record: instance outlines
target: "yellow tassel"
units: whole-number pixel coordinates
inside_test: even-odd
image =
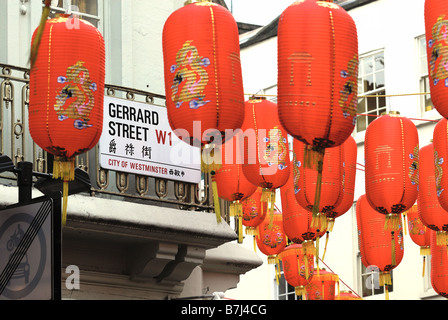
[[[326,238],[324,250],[322,260],[324,260],[327,248],[329,237],[329,231],[327,231],[326,234]]]
[[[220,223],[222,222],[219,199],[218,192],[217,184],[215,180],[213,174],[212,176],[212,188],[213,194],[214,206],[217,222]]]
[[[386,216],[384,228],[385,230],[398,231],[400,226],[400,221],[401,219],[400,214],[396,214],[392,213],[393,214],[387,214]]]
[[[389,300],[389,292],[388,285],[385,285],[385,299],[388,300]]]
[[[240,245],[243,241],[243,236],[242,227],[243,229],[242,222],[242,217],[240,216],[237,217],[238,221],[238,243],[240,243]]]
[[[255,236],[253,236],[253,240],[254,252],[256,252],[256,240]]]
[[[304,297],[306,293],[306,289],[305,286],[299,286],[295,287],[295,293],[300,299]]]
[[[437,231],[436,234],[436,244],[439,246],[444,246],[448,244],[447,239],[448,241],[448,233],[445,231]]]
[[[317,275],[319,275],[319,248],[320,236],[317,236],[316,239],[316,253],[315,255],[316,261]],[[319,230],[317,230],[317,233],[319,233]]]
[[[322,299],[323,300],[325,300],[325,290],[324,281],[322,281],[321,285]]]
[[[322,179],[323,165],[325,150],[321,153],[317,153],[318,157],[316,161],[317,161],[317,176],[314,202],[312,210],[312,219],[311,226],[314,227],[324,229],[324,224],[326,224],[326,215],[319,213],[319,210],[321,194]]]
[[[392,265],[395,266],[396,266],[396,259],[395,248],[394,231],[392,231],[391,234],[391,245],[392,261]]]
[[[426,258],[427,257],[423,256],[423,262],[422,273],[422,277],[423,277],[425,276],[425,272]]]
[[[66,159],[59,157],[55,157],[53,164],[53,176],[52,174],[53,179],[59,179],[63,180],[63,192],[62,221],[62,226],[66,226],[67,216],[67,210],[69,187],[69,181],[74,181],[74,170],[75,172],[74,163],[74,158]]]
[[[215,172],[221,168],[222,167],[221,158],[220,148],[213,144],[207,144],[209,145],[202,146],[201,151],[202,149],[201,156],[201,168],[202,172],[207,173],[211,173]]]
[[[335,220],[336,219],[332,218],[327,217],[327,230],[331,232],[333,231],[334,225],[335,224]]]
[[[308,257],[306,253],[305,252],[303,259],[305,266],[305,279],[308,280],[310,276],[308,261]]]
[[[405,235],[407,234],[406,219],[406,212],[402,214],[403,218],[404,236]]]

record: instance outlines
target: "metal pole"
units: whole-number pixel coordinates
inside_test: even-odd
[[[19,203],[21,204],[29,202],[32,200],[32,190],[33,168],[33,164],[30,162],[18,162],[18,182],[17,182],[19,189]]]

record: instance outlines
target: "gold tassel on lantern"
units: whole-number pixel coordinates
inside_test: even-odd
[[[322,177],[324,157],[325,153],[325,149],[319,150],[315,150],[310,146],[306,146],[304,152],[304,166],[311,169],[317,170],[317,179],[316,184],[315,197],[313,206],[312,211],[312,216],[311,227],[326,229],[327,219],[325,214],[319,212],[319,208],[321,195]]]
[[[50,10],[51,0],[45,0],[44,2],[44,6],[41,17],[40,23],[37,30],[36,35],[31,47],[30,59],[30,63],[32,69],[33,67],[37,57],[38,51],[40,44],[45,25],[50,13]]]
[[[395,248],[394,231],[392,231],[391,234],[391,246],[392,262],[391,261],[392,265],[392,266],[396,266],[396,259]]]
[[[62,218],[62,226],[66,226],[67,214],[67,209],[69,186],[69,181],[74,181],[74,174],[75,170],[74,166],[74,158],[68,159],[64,159],[60,157],[56,157],[53,163],[53,176],[52,174],[53,179],[61,179],[63,182],[63,195]]]
[[[238,221],[238,243],[242,243],[243,241],[243,224],[242,226],[243,214],[242,203],[238,200],[233,202],[232,202],[229,207],[230,215],[231,216],[235,217],[236,221]]]
[[[423,278],[425,275],[426,257],[428,255],[430,255],[430,247],[420,247],[420,255],[424,256],[423,257],[422,275]]]
[[[201,155],[202,153],[201,160],[201,171],[205,173],[210,173],[219,170],[222,166],[221,160],[222,158],[220,150],[221,149],[214,144],[209,144],[204,146],[201,149]],[[205,156],[205,161],[204,159]]]
[[[212,188],[213,194],[214,206],[217,222],[220,223],[222,222],[221,214],[220,209],[220,204],[219,200],[217,184],[214,176],[214,172],[213,171],[211,175],[212,181]]]
[[[400,214],[390,213],[392,214],[387,214],[386,216],[384,228],[386,230],[398,230],[400,226],[401,219]]]
[[[322,261],[324,260],[327,248],[329,237],[329,231],[326,231],[326,238],[324,250],[323,254]]]

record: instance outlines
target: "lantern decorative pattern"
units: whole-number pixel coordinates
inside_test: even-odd
[[[231,13],[224,7],[206,0],[189,1],[170,15],[165,23],[162,33],[166,100],[168,117],[170,125],[177,135],[183,140],[194,146],[204,146],[212,142],[218,146],[220,145],[219,139],[226,138],[225,130],[240,128],[244,118],[244,100],[240,56],[239,37],[237,25]]]
[[[294,244],[285,248],[279,255],[279,257],[282,263],[284,276],[288,284],[295,288],[295,292],[298,297],[306,297],[306,286],[312,279],[314,275],[314,262],[313,255],[306,251],[301,244]]]
[[[431,242],[430,246],[431,250],[431,283],[434,290],[440,295],[448,299],[448,245],[437,245],[436,232],[431,229]]]
[[[262,202],[270,202],[270,211],[273,212],[275,200],[275,190],[285,184],[289,177],[290,169],[289,148],[287,138],[287,134],[280,124],[278,117],[277,105],[263,97],[253,97],[246,102],[245,120],[241,128],[243,135],[248,138],[248,143],[244,145],[244,156],[243,171],[247,179],[255,185],[263,188]]]
[[[322,171],[322,175],[305,165],[307,154],[306,150],[307,145],[294,138],[293,145],[295,159],[292,168],[294,174],[294,190],[297,202],[304,208],[314,213],[313,214],[312,225],[316,225],[322,230],[327,229],[327,220],[326,213],[335,209],[342,201],[344,196],[343,181],[343,150],[341,146],[328,148],[325,152]],[[313,210],[318,197],[319,206],[316,214]]]
[[[446,36],[448,21],[448,2],[439,0],[425,0],[424,10],[427,57],[429,82],[431,98],[435,108],[443,117],[448,118],[448,73],[445,66],[448,60],[448,52],[447,54],[448,43]]]
[[[261,252],[267,256],[268,262],[270,264],[278,264],[278,255],[283,251],[287,244],[287,240],[283,229],[282,214],[275,210],[272,217],[266,216],[264,221],[258,226],[258,234],[256,237],[256,243],[258,248]]]
[[[264,220],[266,216],[267,212],[267,202],[261,202],[262,192],[262,188],[258,187],[252,195],[245,199],[241,201],[243,214],[242,223],[245,227],[246,234],[255,236],[258,235],[258,227]]]
[[[105,47],[104,40],[100,32],[90,23],[81,19],[67,15],[62,15],[56,18],[47,20],[41,36],[38,54],[30,71],[29,126],[31,137],[41,148],[55,156],[53,167],[53,178],[61,178],[64,182],[63,199],[64,197],[62,224],[66,222],[67,199],[68,193],[68,181],[74,180],[74,161],[76,156],[89,150],[97,144],[101,135],[103,126],[103,106],[105,71]],[[38,32],[39,28],[33,33],[33,44]],[[75,22],[77,28],[67,28]]]
[[[307,300],[335,300],[336,294],[336,285],[339,281],[339,276],[331,272],[326,271],[324,268],[320,270],[314,270],[314,274],[311,280],[306,287],[306,294]]]
[[[380,286],[384,286],[386,290],[386,298],[388,298],[388,285],[392,284],[390,272],[399,265],[403,257],[404,251],[404,242],[401,223],[397,230],[386,230],[384,227],[386,216],[381,214],[371,207],[365,194],[358,198],[356,209],[356,214],[358,230],[358,240],[362,263],[366,267],[373,266],[377,266],[380,271]]]
[[[304,0],[295,2],[285,9],[280,18],[278,28],[278,92],[279,118],[286,131],[295,138],[311,146],[316,150],[320,150],[342,144],[352,133],[355,125],[357,105],[358,45],[356,25],[351,17],[342,7],[329,1]]]
[[[420,190],[418,194],[418,214],[420,219],[425,226],[437,232],[438,245],[447,245],[448,218],[448,212],[442,207],[438,197],[437,182],[436,182],[440,174],[440,170],[438,166],[440,159],[434,152],[435,148],[433,142],[420,149],[420,157],[419,164],[420,168],[419,183]]]
[[[400,116],[398,112],[391,112],[376,119],[368,126],[365,136],[365,179],[366,197],[373,208],[386,216],[385,227],[392,230],[397,230],[400,223],[401,213],[412,207],[417,198],[419,175],[419,152],[418,133],[416,127],[408,118]]]
[[[349,136],[345,142],[341,145],[343,160],[342,165],[343,177],[342,184],[343,192],[343,196],[342,201],[332,210],[325,212],[328,220],[328,226],[327,230],[332,231],[334,224],[336,218],[344,214],[351,208],[353,204],[355,187],[356,174],[357,152],[357,146],[356,142],[352,136]]]
[[[234,216],[238,223],[238,239],[239,243],[242,243],[242,236],[243,206],[241,201],[249,197],[256,191],[257,187],[246,179],[242,171],[242,166],[241,155],[238,149],[236,147],[235,149],[236,135],[221,145],[221,158],[222,156],[221,166],[213,174],[213,178],[216,182],[219,198],[230,202],[230,216]]]

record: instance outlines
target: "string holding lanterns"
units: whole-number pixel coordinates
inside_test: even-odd
[[[75,16],[61,15],[56,18],[45,20],[43,28],[39,26],[33,34],[32,45],[32,66],[30,71],[29,126],[31,137],[42,149],[55,156],[53,166],[53,178],[63,180],[63,195],[62,224],[66,225],[68,182],[74,180],[74,167],[75,157],[93,148],[98,142],[102,132],[103,124],[103,106],[105,71],[105,44],[102,35],[92,24]],[[73,18],[77,20],[77,28],[68,28],[73,22]],[[35,42],[39,42],[37,48]]]

